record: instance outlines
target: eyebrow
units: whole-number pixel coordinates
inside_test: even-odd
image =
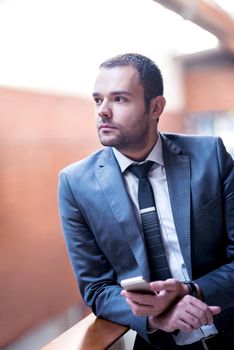
[[[121,91],[115,91],[110,93],[110,95],[116,96],[117,95],[125,95],[132,96],[132,93],[129,92],[124,90],[119,90]],[[100,96],[101,94],[97,92],[95,92],[91,95],[94,97]]]

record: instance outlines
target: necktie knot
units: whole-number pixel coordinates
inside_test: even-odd
[[[147,162],[140,164],[132,164],[129,166],[129,170],[139,179],[146,179],[148,177],[148,173],[150,169],[154,163],[153,161],[147,161]]]

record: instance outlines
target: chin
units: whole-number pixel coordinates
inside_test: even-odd
[[[111,147],[115,147],[117,143],[117,140],[113,139],[115,138],[107,137],[99,137],[100,141],[102,145]]]

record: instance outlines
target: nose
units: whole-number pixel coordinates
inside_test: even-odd
[[[105,118],[111,118],[112,116],[112,111],[109,104],[108,105],[108,101],[103,100],[101,104],[98,108],[98,114],[102,119]]]

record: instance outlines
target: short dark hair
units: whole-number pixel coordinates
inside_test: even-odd
[[[149,108],[150,100],[155,97],[163,94],[163,79],[160,70],[156,64],[149,58],[140,54],[134,53],[125,53],[127,54],[118,55],[103,62],[100,66],[100,68],[112,68],[120,66],[130,66],[136,69],[138,73],[139,77],[139,81],[142,85],[144,90],[144,96],[146,108]]]

